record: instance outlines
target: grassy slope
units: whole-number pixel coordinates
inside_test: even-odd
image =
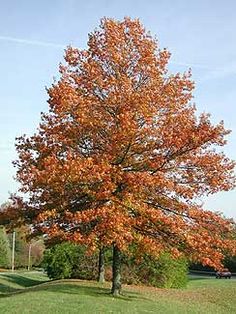
[[[123,290],[123,296],[119,298],[113,298],[109,293],[110,284],[106,284],[102,286],[94,282],[90,282],[75,280],[64,280],[47,282],[47,278],[43,275],[35,273],[9,274],[0,274],[0,313],[18,313],[22,314],[29,313],[45,313],[49,314],[64,313],[148,313],[162,313],[166,314],[171,313],[206,313],[222,314],[227,313],[236,313],[236,280],[196,279],[190,281],[187,289],[177,290],[171,290],[159,289],[137,286],[125,286]]]

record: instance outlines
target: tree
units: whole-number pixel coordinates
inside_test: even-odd
[[[11,261],[11,250],[9,240],[6,231],[4,227],[0,225],[0,253],[1,251],[0,258],[0,267],[2,267],[6,268],[10,267]],[[2,204],[0,206],[0,216],[10,204],[9,202],[6,202]]]
[[[65,53],[65,64],[60,66],[60,78],[48,90],[49,113],[42,113],[41,122],[36,133],[31,137],[23,136],[17,139],[16,148],[19,156],[15,164],[17,168],[17,178],[21,185],[20,191],[26,193],[27,199],[15,198],[15,204],[9,214],[15,221],[32,225],[35,233],[45,233],[50,238],[59,238],[85,244],[91,251],[102,246],[113,246],[113,279],[112,292],[115,296],[121,292],[120,271],[121,251],[128,250],[131,243],[136,244],[140,257],[144,252],[157,256],[165,250],[175,257],[186,255],[193,261],[198,261],[216,268],[221,266],[223,255],[228,251],[235,253],[235,241],[230,235],[235,223],[231,220],[224,219],[218,214],[204,210],[197,200],[200,196],[233,189],[235,182],[233,171],[235,164],[216,148],[226,145],[225,136],[230,132],[224,128],[223,121],[216,125],[211,123],[209,114],[204,113],[198,116],[195,107],[191,102],[193,86],[190,72],[171,74],[166,70],[170,54],[166,49],[160,50],[158,44],[137,20],[125,18],[122,22],[104,18],[99,28],[89,35],[88,48],[84,50],[68,47]]]
[[[1,251],[0,258],[0,267],[9,268],[10,266],[10,264],[11,254],[9,241],[5,230],[4,227],[0,226],[0,253]]]

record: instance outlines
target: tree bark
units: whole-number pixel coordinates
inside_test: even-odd
[[[112,292],[113,296],[117,296],[120,295],[121,291],[121,252],[119,248],[115,245],[113,247],[113,257],[112,276]]]
[[[99,258],[98,275],[98,282],[100,283],[104,283],[105,281],[105,261],[104,252],[104,248],[102,247],[99,251]]]

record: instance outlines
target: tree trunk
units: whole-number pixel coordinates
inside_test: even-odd
[[[112,291],[113,296],[117,296],[120,295],[121,289],[121,252],[117,246],[115,244],[113,247],[113,257],[112,276]]]
[[[104,252],[104,248],[101,248],[99,251],[99,264],[98,269],[99,267],[98,272],[98,282],[100,283],[104,283],[105,281],[105,261]]]

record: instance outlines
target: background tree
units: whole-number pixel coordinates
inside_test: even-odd
[[[45,233],[49,236],[85,244],[91,251],[102,246],[113,246],[113,279],[112,292],[115,296],[121,291],[120,272],[121,251],[128,250],[130,244],[135,243],[139,257],[145,253],[157,256],[165,250],[174,256],[186,255],[192,260],[220,268],[223,255],[228,251],[235,254],[235,242],[230,235],[235,223],[202,208],[196,200],[201,196],[229,190],[234,187],[235,181],[233,173],[234,163],[215,148],[225,145],[225,136],[230,132],[223,127],[223,122],[213,126],[207,113],[197,116],[195,106],[191,104],[193,85],[190,73],[168,74],[167,65],[170,55],[166,49],[160,50],[158,44],[137,20],[126,18],[121,22],[104,18],[99,28],[89,35],[88,47],[85,51],[70,47],[66,50],[65,57],[66,64],[60,66],[61,78],[48,89],[49,101],[49,113],[42,113],[42,119],[37,132],[31,137],[23,136],[18,138],[16,146],[19,158],[15,163],[17,170],[17,178],[21,185],[20,191],[28,195],[27,200],[15,199],[20,211],[9,210],[15,221],[34,225],[34,233]]]
[[[27,267],[28,263],[28,243],[26,239],[27,233],[26,234],[27,230],[26,228],[18,228],[14,230],[15,232],[15,267],[18,268],[23,268]],[[13,241],[12,238],[13,234],[11,233],[9,233],[9,237],[11,248],[12,250],[12,245]]]
[[[9,268],[11,264],[11,250],[9,240],[6,231],[5,227],[0,225],[0,253],[1,251],[0,258],[0,267],[7,268]],[[10,202],[6,202],[0,205],[0,217],[10,204]]]
[[[44,241],[43,237],[36,239],[38,238],[33,239],[30,241],[28,241],[27,246],[28,264],[28,270],[30,270],[32,266],[33,267],[38,267],[41,265],[45,248]]]
[[[0,263],[0,267],[5,268],[9,268],[11,263],[11,253],[9,241],[4,227],[0,226]]]

